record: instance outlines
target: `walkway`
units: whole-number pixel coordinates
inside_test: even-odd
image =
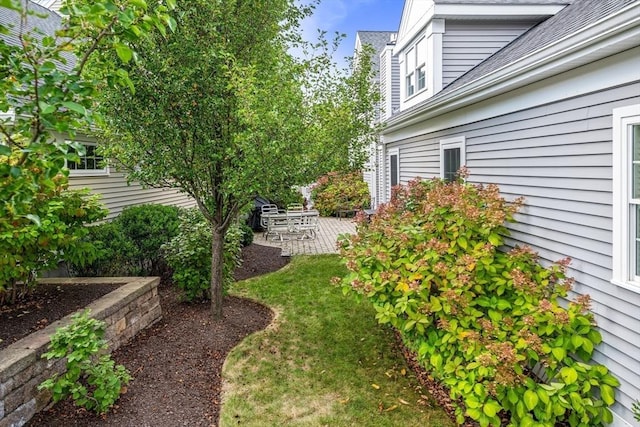
[[[254,243],[256,244],[282,248],[282,256],[300,255],[301,254],[310,255],[332,253],[337,253],[336,244],[338,235],[347,233],[352,235],[356,232],[354,219],[350,218],[346,218],[340,219],[332,217],[319,217],[319,229],[315,239],[310,239],[298,240],[294,238],[290,240],[281,241],[279,240],[272,240],[272,236],[265,240],[263,231],[254,234]]]

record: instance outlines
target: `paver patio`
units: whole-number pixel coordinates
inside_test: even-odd
[[[273,240],[272,235],[266,240],[262,231],[254,234],[254,243],[256,244],[281,248],[283,256],[297,255],[304,254],[308,255],[334,253],[338,252],[336,248],[337,237],[341,234],[353,234],[356,232],[355,221],[351,218],[344,218],[340,219],[332,217],[320,217],[319,221],[317,234],[315,239],[308,239],[298,240],[295,236],[291,236],[291,240]]]

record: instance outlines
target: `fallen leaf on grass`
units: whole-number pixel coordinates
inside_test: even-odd
[[[345,404],[349,402],[350,398],[351,397],[346,397],[348,398],[338,401],[342,404]]]
[[[380,386],[374,383],[370,385],[375,389],[378,390],[380,389]]]
[[[398,408],[398,405],[392,405],[392,406],[384,410],[385,412],[389,412],[394,410]]]
[[[397,399],[399,400],[399,402],[405,405],[410,405],[410,403],[401,398]]]

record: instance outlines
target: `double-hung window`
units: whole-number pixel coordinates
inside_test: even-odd
[[[388,171],[388,175],[387,200],[390,200],[391,194],[394,187],[400,184],[400,173],[399,152],[399,148],[394,148],[387,151],[388,158],[388,162],[389,166]]]
[[[440,177],[448,182],[454,181],[460,168],[465,165],[465,137],[455,137],[453,138],[444,139],[440,141]]]
[[[415,73],[415,61],[416,57],[415,52],[415,47],[412,47],[407,53],[405,58],[406,70],[406,91],[407,97],[412,96],[415,92],[415,85],[414,81]]]
[[[407,51],[405,57],[405,70],[406,96],[410,97],[416,93],[426,88],[426,43],[425,38],[423,38]]]
[[[76,141],[76,144],[80,144],[84,149],[84,153],[81,152],[77,153],[80,159],[76,162],[70,161],[67,162],[67,166],[72,176],[76,175],[107,175],[109,171],[104,158],[101,154],[98,153],[96,144],[95,143],[80,141]],[[73,147],[69,149],[73,151]]]
[[[613,282],[621,286],[640,292],[640,104],[613,109],[613,240]]]

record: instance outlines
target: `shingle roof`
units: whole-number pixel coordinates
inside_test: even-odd
[[[481,4],[516,5],[539,5],[570,4],[573,0],[432,0],[437,4]]]
[[[61,25],[61,18],[57,13],[29,0],[24,4],[29,12],[22,33],[28,33],[40,40],[41,36],[36,30],[51,36],[55,35],[56,30],[60,29]],[[9,34],[0,34],[0,37],[8,44],[17,46],[20,42],[18,35],[20,30],[20,13],[0,6],[0,25],[9,28]],[[65,53],[67,64],[60,64],[58,65],[61,70],[69,72],[73,68],[74,58],[71,54]]]
[[[545,47],[560,39],[573,33],[633,3],[638,0],[574,0],[572,4],[566,7],[553,16],[534,27],[481,63],[448,85],[440,94],[449,92],[456,88],[486,75],[500,68],[520,59],[529,54]],[[450,0],[437,0],[441,2]]]
[[[391,35],[397,33],[394,31],[357,31],[357,35],[363,45],[369,45],[373,48],[375,52],[372,58],[373,66],[375,70],[379,70],[379,55],[387,44],[391,41]]]

